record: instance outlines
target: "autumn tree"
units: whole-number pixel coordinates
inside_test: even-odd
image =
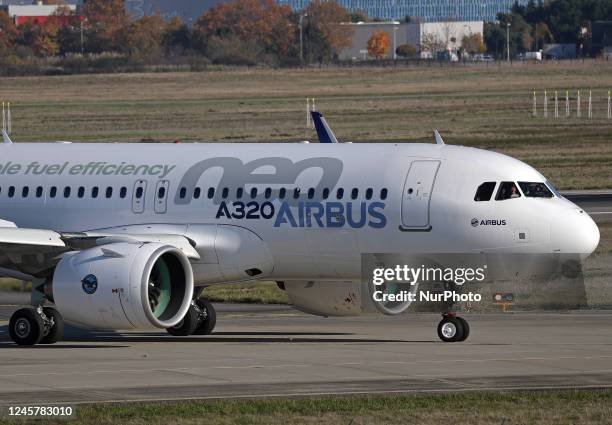
[[[367,42],[367,50],[369,55],[374,58],[379,60],[386,56],[390,49],[390,37],[386,32],[382,31],[376,31]]]
[[[354,30],[352,26],[340,24],[350,22],[351,16],[346,9],[334,1],[313,0],[305,10],[306,20],[305,34],[307,49],[307,57],[319,61],[328,61],[336,57],[342,49],[346,48],[351,46]]]
[[[214,38],[231,39],[240,43],[256,43],[264,52],[273,52],[285,49],[279,47],[287,44],[287,40],[294,43],[296,27],[287,25],[292,13],[291,8],[285,5],[279,5],[275,0],[234,0],[227,3],[221,3],[204,13],[200,19],[195,24],[193,33],[196,46],[203,51],[211,51],[210,41]],[[221,44],[214,42],[213,47]]]
[[[437,52],[445,50],[446,46],[444,42],[434,33],[423,32],[421,39],[420,48],[421,52],[430,52],[434,57]]]
[[[481,34],[479,33],[473,33],[468,35],[464,35],[461,42],[462,48],[467,52],[472,55],[478,54],[482,54],[486,52],[486,47]]]
[[[10,16],[4,11],[0,11],[0,55],[6,54],[13,48],[19,37],[19,32]]]
[[[162,44],[165,49],[169,53],[176,49],[183,51],[191,46],[191,36],[189,28],[182,20],[180,17],[173,17],[167,24],[162,39]]]
[[[123,34],[121,46],[121,51],[128,54],[134,58],[146,61],[160,55],[164,35],[167,29],[167,24],[159,13],[149,16],[145,16],[131,23]]]
[[[87,0],[82,7],[82,12],[87,20],[87,40],[88,50],[95,52],[110,51],[118,51],[121,47],[121,41],[129,25],[130,21],[125,8],[124,0]]]

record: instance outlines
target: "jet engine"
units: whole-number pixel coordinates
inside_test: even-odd
[[[361,314],[378,312],[388,315],[399,315],[408,309],[412,303],[409,299],[401,300],[395,300],[397,296],[406,295],[407,292],[416,292],[416,286],[397,284],[380,287],[353,281],[288,281],[278,285],[284,288],[292,305],[299,310],[311,314],[323,316],[356,316]],[[394,301],[390,301],[390,295],[394,296]]]
[[[190,306],[194,289],[192,268],[186,256],[177,248],[159,243],[116,243],[65,254],[55,270],[51,286],[46,291],[66,321],[87,327],[99,329],[134,329],[167,328],[174,326],[181,321]]]

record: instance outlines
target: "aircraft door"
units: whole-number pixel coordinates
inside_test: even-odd
[[[145,207],[145,203],[147,183],[146,180],[139,180],[135,182],[132,201],[132,209],[134,213],[139,214],[143,214]]]
[[[431,230],[430,219],[430,206],[431,198],[438,170],[440,166],[440,161],[426,160],[413,161],[407,175],[403,193],[401,210],[402,224],[401,229],[405,231],[427,231]]]
[[[167,210],[167,203],[169,188],[169,180],[160,180],[157,185],[155,195],[155,205],[154,209],[156,214],[165,214]]]

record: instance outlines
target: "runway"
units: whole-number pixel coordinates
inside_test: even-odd
[[[285,306],[239,305],[217,305],[219,316],[215,334],[208,336],[172,337],[164,332],[90,332],[68,327],[65,340],[55,345],[20,349],[10,341],[7,330],[8,319],[17,306],[29,303],[29,294],[0,293],[0,406],[12,405],[189,399],[230,399],[272,397],[299,397],[335,394],[373,394],[519,389],[570,388],[612,388],[612,311],[582,311],[562,313],[465,314],[472,328],[469,340],[464,343],[444,344],[437,339],[436,328],[440,316],[433,314],[408,314],[397,317],[365,316],[354,318],[322,318],[305,315]],[[600,222],[612,220],[612,192],[565,194]]]
[[[4,307],[0,321],[0,405],[56,403],[104,402],[138,400],[209,399],[315,396],[327,394],[354,394],[464,391],[528,388],[604,388],[612,386],[612,312],[531,313],[515,313],[480,315],[465,315],[472,327],[470,339],[464,343],[445,344],[438,340],[435,330],[439,317],[433,314],[410,314],[398,317],[365,316],[356,318],[321,318],[304,315],[285,307],[251,309],[248,305],[220,309],[217,332],[212,336],[172,337],[163,332],[142,333],[89,332],[70,329],[65,341],[52,346],[20,348],[9,342],[5,317],[11,308]]]

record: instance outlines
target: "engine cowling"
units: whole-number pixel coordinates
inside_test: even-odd
[[[83,326],[100,329],[134,329],[167,328],[174,326],[184,317],[193,297],[193,274],[190,263],[186,256],[177,248],[159,243],[115,243],[76,252],[70,252],[64,255],[54,271],[51,293],[55,303],[65,320]]]
[[[292,305],[299,310],[311,314],[323,316],[356,316],[361,314],[378,312],[388,315],[398,315],[409,309],[411,301],[376,301],[374,297],[374,291],[381,291],[380,295],[385,294],[387,299],[389,294],[399,294],[403,291],[409,291],[413,292],[417,289],[408,285],[391,285],[383,287],[370,286],[369,284],[352,281],[286,281],[283,286]]]

